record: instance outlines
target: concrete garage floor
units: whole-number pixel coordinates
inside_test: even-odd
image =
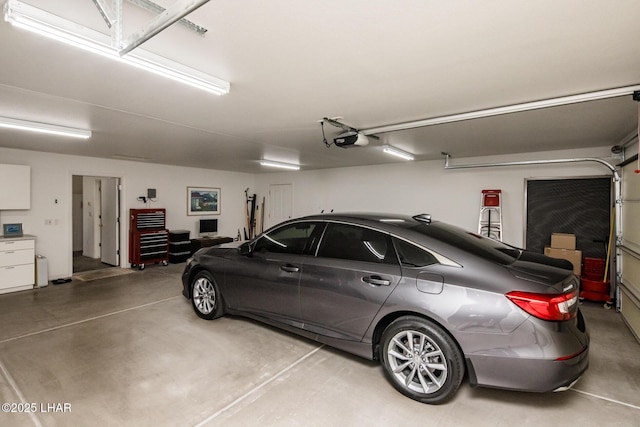
[[[582,307],[592,335],[591,368],[570,392],[551,394],[534,394],[470,388],[465,381],[456,397],[448,404],[437,406],[421,405],[397,393],[384,378],[381,366],[249,320],[229,317],[209,322],[197,318],[181,294],[180,275],[184,265],[154,266],[131,274],[90,282],[76,282],[0,296],[0,403],[35,403],[33,414],[0,412],[0,426],[369,426],[373,425],[492,426],[640,425],[640,347],[615,311],[603,309],[601,304],[584,303]]]

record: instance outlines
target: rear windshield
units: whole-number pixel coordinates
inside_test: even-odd
[[[429,225],[425,224],[417,224],[410,229],[480,257],[484,259],[504,265],[508,265],[516,261],[522,252],[518,249],[495,240],[473,233],[452,225],[438,222]]]

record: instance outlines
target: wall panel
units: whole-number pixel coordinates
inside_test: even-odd
[[[620,304],[622,316],[633,332],[636,338],[640,338],[640,174],[633,173],[637,166],[637,162],[632,162],[622,168],[622,210],[621,279],[621,299]]]

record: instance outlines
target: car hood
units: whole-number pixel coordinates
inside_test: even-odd
[[[548,257],[544,255],[525,251],[523,251],[518,260],[506,267],[514,276],[526,280],[546,285],[553,286],[561,283],[573,274],[573,266],[569,261]]]
[[[222,256],[232,251],[237,253],[237,248],[244,242],[240,241],[232,241],[234,242],[225,243],[200,249],[197,253],[199,255],[204,254],[208,256]]]
[[[237,248],[242,244],[246,242],[242,241],[232,241],[234,242],[230,242],[221,244],[215,246],[215,248],[226,249],[233,249]]]

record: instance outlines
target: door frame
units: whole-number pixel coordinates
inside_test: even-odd
[[[286,220],[294,217],[293,208],[294,189],[292,183],[282,183],[278,184],[270,184],[268,192],[269,195],[267,203],[268,203],[268,222],[263,231],[280,223]],[[275,190],[276,187],[287,187],[289,190],[288,194],[290,195],[288,202],[288,211],[285,218],[274,218],[274,208],[282,207],[282,203],[280,206],[275,206],[276,202],[272,194],[272,190]]]
[[[115,178],[119,179],[120,185],[120,203],[118,215],[120,219],[119,230],[119,254],[120,268],[127,268],[122,262],[128,258],[126,226],[123,222],[123,218],[126,218],[125,213],[127,211],[125,178],[122,174],[118,173],[101,172],[82,170],[71,170],[68,176],[68,187],[67,191],[68,197],[68,233],[67,248],[68,258],[67,265],[68,277],[73,276],[73,180],[73,176],[78,176],[98,178]]]

